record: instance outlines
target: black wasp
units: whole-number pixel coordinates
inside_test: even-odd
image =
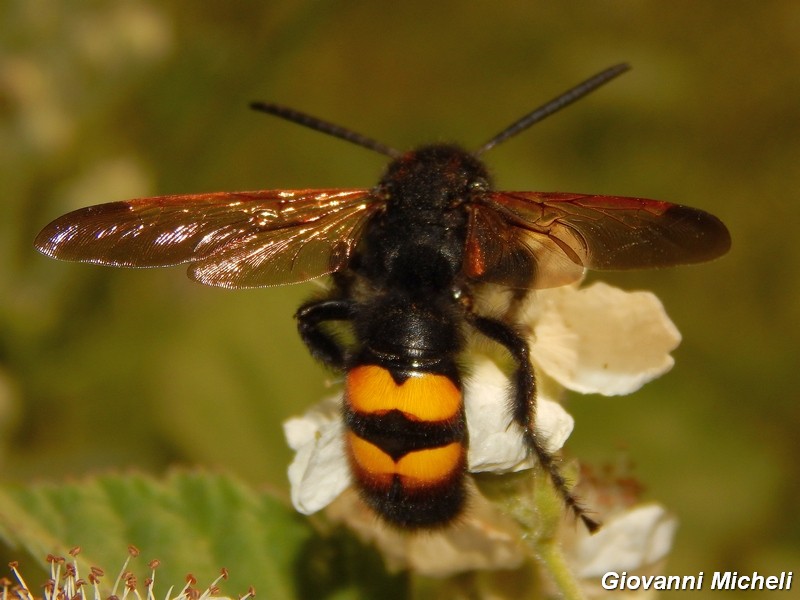
[[[485,283],[509,287],[519,300],[530,289],[559,286],[578,280],[586,269],[627,269],[661,267],[705,261],[721,256],[730,248],[729,232],[716,217],[697,209],[646,199],[566,193],[496,192],[480,156],[489,149],[580,98],[629,69],[623,63],[598,74],[526,115],[472,153],[454,145],[429,145],[403,153],[353,132],[280,105],[255,103],[254,108],[388,155],[392,160],[373,189],[282,190],[165,196],[90,206],[57,218],[38,235],[35,246],[49,257],[127,267],[157,267],[189,263],[188,276],[204,284],[232,288],[283,285],[334,274],[331,293],[303,304],[296,314],[300,335],[316,359],[346,375],[343,414],[347,424],[346,445],[354,478],[366,503],[388,522],[408,529],[443,526],[459,515],[465,505],[466,431],[459,360],[470,328],[506,348],[514,362],[513,391],[508,399],[514,419],[524,430],[524,440],[570,508],[593,530],[596,526],[571,493],[554,460],[540,442],[535,428],[536,388],[527,342],[512,321],[475,313],[472,298]],[[330,328],[330,321],[350,324],[356,343],[344,345]]]

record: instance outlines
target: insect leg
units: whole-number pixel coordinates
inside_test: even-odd
[[[326,321],[348,321],[352,319],[355,305],[353,301],[344,299],[326,299],[309,301],[301,306],[295,314],[298,324],[299,334],[313,356],[327,366],[340,371],[346,368],[346,349],[333,333],[324,330],[321,326]]]
[[[526,339],[511,326],[503,321],[473,314],[469,316],[470,323],[482,334],[505,347],[510,353],[516,364],[516,368],[512,377],[513,390],[512,405],[512,415],[515,421],[522,426],[524,440],[530,452],[534,454],[568,507],[585,525],[590,532],[594,532],[599,526],[597,522],[588,517],[577,498],[572,494],[554,456],[545,448],[535,428],[536,416],[536,389],[535,376]]]

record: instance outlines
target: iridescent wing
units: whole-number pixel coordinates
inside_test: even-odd
[[[382,204],[363,189],[316,189],[312,190],[285,190],[166,196],[103,204],[79,209],[56,219],[41,231],[34,244],[44,254],[58,259],[127,267],[158,267],[190,263],[188,273],[191,278],[208,285],[232,288],[260,287],[301,282],[346,268],[367,220]]]
[[[515,287],[543,288],[560,286],[580,279],[585,269],[617,270],[665,267],[706,261],[723,255],[730,248],[730,235],[719,219],[701,210],[659,201],[634,198],[561,193],[517,192],[491,192],[470,206],[470,227],[466,245],[464,273],[473,279]]]

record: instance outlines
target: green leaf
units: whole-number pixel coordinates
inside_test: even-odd
[[[34,486],[6,486],[0,489],[0,537],[11,546],[21,546],[40,561],[49,553],[65,555],[70,547],[80,546],[79,567],[84,578],[92,565],[102,567],[106,573],[103,581],[107,594],[131,544],[141,550],[140,558],[129,567],[141,580],[148,575],[147,562],[156,558],[161,561],[155,577],[165,593],[169,586],[182,587],[187,573],[195,574],[201,589],[211,583],[223,566],[230,571],[230,579],[222,584],[222,593],[234,597],[245,593],[251,585],[271,599],[294,598],[298,596],[298,562],[315,536],[310,526],[282,502],[267,494],[254,491],[246,485],[228,476],[195,472],[175,472],[161,480],[138,474],[97,476],[63,484],[38,484]]]

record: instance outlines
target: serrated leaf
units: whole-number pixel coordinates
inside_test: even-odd
[[[130,567],[141,579],[147,575],[147,563],[156,557],[162,563],[155,574],[164,595],[169,586],[181,589],[187,572],[196,575],[200,587],[210,584],[224,566],[230,573],[230,579],[222,584],[222,592],[233,597],[244,594],[251,585],[271,599],[297,598],[296,570],[299,558],[313,538],[311,527],[282,502],[265,493],[260,493],[228,476],[195,472],[176,472],[161,480],[139,474],[97,476],[63,484],[39,484],[31,486],[6,486],[0,489],[0,536],[10,545],[24,547],[32,556],[42,559],[49,553],[65,554],[72,546],[80,546],[79,565],[86,576],[89,566],[99,566],[107,572],[104,581],[107,594],[131,544],[141,551],[140,559]]]

